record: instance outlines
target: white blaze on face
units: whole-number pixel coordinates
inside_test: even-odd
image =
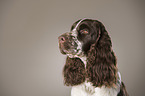
[[[73,51],[76,51],[76,54],[74,55],[70,54],[66,54],[71,58],[76,57],[81,57],[79,56],[83,55],[82,50],[82,43],[77,39],[78,31],[77,33],[77,28],[82,21],[86,19],[83,19],[79,21],[75,27],[70,33],[70,34],[72,37],[74,41],[77,45],[77,49]]]

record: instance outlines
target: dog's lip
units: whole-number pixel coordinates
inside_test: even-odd
[[[63,49],[60,48],[61,53],[65,55],[78,55],[76,54],[80,51],[78,50],[74,50],[74,52],[72,52],[72,53],[67,50]]]
[[[63,51],[65,50],[60,49],[60,52],[65,55],[67,53]]]
[[[68,54],[70,54],[69,51],[62,48],[60,48],[60,52],[65,55]]]

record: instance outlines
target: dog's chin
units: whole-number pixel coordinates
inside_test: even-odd
[[[71,58],[75,58],[76,56],[71,54],[67,54],[68,57]]]
[[[60,49],[60,52],[64,55],[69,55],[67,54],[72,55],[76,55],[75,51],[70,51],[69,49],[69,51],[64,49]]]
[[[85,54],[81,51],[83,50],[78,50],[72,49],[68,50],[61,48],[60,47],[60,52],[64,55],[66,55],[71,58],[76,58],[77,56],[77,58],[85,56]]]
[[[76,55],[78,54],[73,51],[72,52],[65,50],[60,49],[60,51],[63,55],[67,55],[68,57],[72,58],[79,57]]]

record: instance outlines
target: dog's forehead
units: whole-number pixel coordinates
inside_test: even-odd
[[[70,33],[71,36],[77,37],[77,30],[76,30],[79,25],[84,19],[80,20],[72,30]]]
[[[85,18],[83,19],[81,19],[72,30],[70,33],[72,36],[77,37],[77,29],[81,22],[87,19]]]
[[[86,20],[86,18],[82,19],[81,19],[72,30],[72,31],[76,31],[78,27],[82,21]]]

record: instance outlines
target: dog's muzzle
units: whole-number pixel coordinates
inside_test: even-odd
[[[78,45],[76,41],[75,42],[75,37],[71,35],[73,33],[69,32],[67,33],[65,33],[58,37],[59,41],[59,47],[62,54],[67,54],[76,55],[78,52],[78,48],[77,50]]]

